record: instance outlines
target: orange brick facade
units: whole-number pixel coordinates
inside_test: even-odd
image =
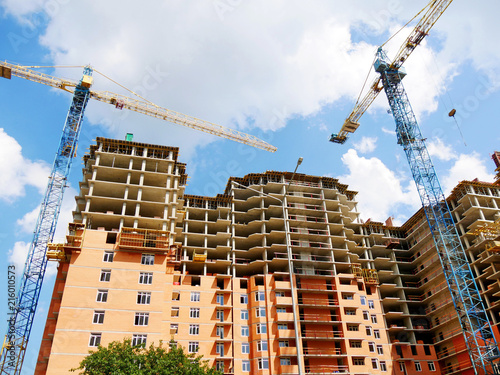
[[[430,235],[420,210],[401,228],[359,220],[354,193],[335,179],[299,174],[292,180],[289,172],[270,172],[231,178],[224,193],[212,198],[185,194],[185,165],[179,162],[177,148],[98,138],[85,159],[84,177],[66,244],[49,252],[49,258],[59,260],[59,268],[35,374],[65,374],[96,346],[125,338],[148,345],[173,340],[191,352],[197,352],[226,374],[369,374],[472,373],[470,362]],[[450,199],[466,249],[473,262],[485,303],[496,330],[500,305],[495,294],[500,288],[496,253],[488,252],[490,240],[473,237],[470,230],[478,220],[493,221],[500,212],[500,185],[464,182],[455,189]]]

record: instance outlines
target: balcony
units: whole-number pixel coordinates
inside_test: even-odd
[[[342,353],[342,350],[339,348],[304,348],[304,356],[309,357],[332,357],[337,356],[346,355],[346,353]]]
[[[309,340],[314,339],[320,340],[331,339],[336,339],[343,338],[343,332],[341,331],[314,331],[312,332],[306,332],[302,334],[302,338],[305,339]]]
[[[295,330],[287,329],[278,329],[277,333],[277,337],[281,339],[282,338],[295,338]]]
[[[295,375],[299,373],[298,369],[298,365],[283,365],[279,366],[279,374],[286,374]]]
[[[317,366],[312,365],[308,366],[305,366],[305,371],[307,374],[314,375],[321,375],[326,374],[330,375],[334,373],[348,373],[348,366],[344,365],[319,365]]]
[[[154,251],[165,252],[169,251],[169,232],[165,231],[145,229],[135,228],[129,228],[123,227],[118,235],[116,244],[117,248],[121,249],[154,252]]]

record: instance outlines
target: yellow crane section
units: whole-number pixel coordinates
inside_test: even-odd
[[[413,51],[422,41],[436,22],[453,0],[431,0],[413,19],[423,12],[427,11],[417,24],[400,48],[396,56],[391,63],[390,68],[400,68]],[[357,101],[354,108],[350,114],[345,120],[338,134],[332,134],[330,140],[335,143],[339,143],[343,144],[348,138],[348,133],[354,133],[359,126],[359,120],[364,113],[374,101],[383,88],[381,81],[381,77],[379,75],[370,86],[368,93],[362,99]]]
[[[275,152],[277,148],[254,136],[229,128],[164,108],[144,100],[139,100],[107,91],[102,92],[90,90],[90,97],[96,100],[114,105],[119,109],[127,109],[153,117],[197,130],[241,143],[270,152]],[[77,83],[73,81],[56,77],[30,69],[37,66],[32,67],[22,66],[5,62],[0,62],[0,76],[9,79],[14,76],[40,83],[72,93]],[[88,80],[88,88],[92,83],[92,77],[88,76],[83,78]]]

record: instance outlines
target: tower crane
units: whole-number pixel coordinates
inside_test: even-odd
[[[459,320],[472,365],[475,373],[498,374],[498,364],[493,362],[499,359],[498,348],[492,328],[454,222],[425,143],[402,82],[406,73],[402,65],[414,50],[422,41],[436,22],[453,0],[433,0],[423,9],[425,13],[403,44],[395,58],[391,62],[381,47],[377,51],[374,67],[379,76],[371,85],[369,91],[363,99],[359,100],[343,124],[338,134],[332,134],[330,141],[343,144],[348,138],[348,133],[353,133],[358,127],[360,118],[374,100],[380,91],[385,90],[396,125],[397,142],[403,147],[419,194],[445,277]]]
[[[228,128],[163,108],[144,100],[138,100],[106,91],[102,92],[91,90],[93,69],[89,66],[84,67],[82,79],[78,82],[59,78],[33,70],[29,67],[4,62],[0,62],[0,76],[9,79],[14,76],[40,83],[72,93],[73,99],[67,115],[59,145],[37,221],[32,242],[29,249],[15,305],[9,311],[8,331],[1,350],[0,363],[0,374],[19,375],[21,371],[45,273],[47,262],[46,252],[48,243],[52,242],[72,161],[75,155],[85,109],[90,98],[111,104],[120,109],[124,108],[167,121],[272,152],[277,151],[275,147],[253,136]]]

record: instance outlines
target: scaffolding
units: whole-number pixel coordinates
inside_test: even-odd
[[[117,238],[116,247],[123,250],[152,251],[168,252],[170,248],[169,245],[169,236],[170,232],[166,231],[147,229],[123,227],[119,233]]]

